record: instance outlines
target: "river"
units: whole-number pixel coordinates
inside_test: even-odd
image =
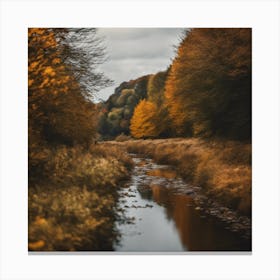
[[[173,252],[196,251],[251,251],[251,240],[243,237],[238,233],[230,230],[220,221],[214,217],[205,214],[195,202],[194,195],[196,188],[184,182],[170,166],[156,164],[151,159],[143,158],[132,155],[135,165],[133,172],[127,186],[120,191],[121,198],[119,202],[118,209],[124,211],[126,219],[117,222],[116,227],[120,233],[120,237],[114,247],[115,251],[126,252]]]

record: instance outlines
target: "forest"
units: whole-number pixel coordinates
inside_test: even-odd
[[[182,39],[177,51],[177,55],[172,63],[165,72],[160,72],[146,76],[121,84],[115,92],[103,106],[104,112],[101,117],[100,130],[101,135],[115,136],[122,133],[136,138],[187,137],[216,137],[233,140],[250,141],[251,135],[251,30],[246,28],[240,29],[205,29],[188,30]]]
[[[242,250],[250,250],[251,240],[252,144],[252,33],[250,28],[201,28],[185,29],[176,48],[175,57],[164,70],[121,83],[107,101],[95,102],[99,91],[112,84],[112,80],[99,70],[106,57],[106,50],[96,28],[29,28],[28,33],[28,231],[28,251],[115,251],[122,239],[122,233],[116,225],[136,223],[134,217],[127,218],[122,208],[137,207],[133,204],[124,206],[122,200],[131,196],[125,191],[132,177],[139,177],[135,172],[145,170],[148,179],[163,177],[165,183],[178,191],[181,199],[191,199],[196,217],[202,225],[206,214],[213,217],[229,231],[228,244],[221,248],[216,244],[199,245],[188,238],[182,238],[185,250]],[[139,191],[143,198],[148,194],[162,192],[154,187],[158,182],[147,188],[144,182],[135,192]],[[179,211],[166,206],[178,229],[182,229],[177,216],[187,215],[181,207]],[[156,209],[156,205],[147,202],[145,209]],[[151,159],[156,165],[146,172]],[[157,168],[163,168],[165,175],[161,175]],[[156,196],[146,201],[157,202]],[[166,165],[173,171],[167,173]],[[182,183],[180,193],[176,188]],[[190,196],[181,198],[182,194]]]

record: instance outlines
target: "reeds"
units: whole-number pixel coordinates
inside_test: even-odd
[[[129,152],[143,154],[154,159],[157,163],[168,164],[176,167],[179,173],[185,180],[203,188],[206,192],[227,206],[239,211],[240,213],[251,216],[251,183],[252,179],[251,158],[251,144],[234,141],[227,141],[215,140],[209,141],[196,138],[185,139],[181,138],[175,139],[143,140],[134,140],[123,142],[122,145],[126,147]]]
[[[117,237],[117,233],[114,227],[114,223],[117,218],[114,208],[118,200],[118,190],[122,183],[129,175],[129,170],[132,166],[132,161],[120,148],[100,144],[93,145],[87,149],[78,146],[70,148],[62,147],[47,151],[49,161],[44,163],[44,168],[46,176],[37,180],[33,178],[29,186],[28,204],[29,232],[29,250],[34,251],[73,251],[80,250],[84,251],[93,250],[112,250],[113,243]]]

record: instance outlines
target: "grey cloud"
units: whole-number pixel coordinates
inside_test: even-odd
[[[100,28],[98,29],[99,33],[103,33],[107,35],[114,40],[123,39],[127,40],[136,39],[158,36],[172,36],[172,32],[177,31],[181,32],[182,28]]]
[[[113,92],[115,87],[119,85],[121,82],[136,78],[146,74],[149,74],[164,70],[168,67],[174,54],[174,45],[178,44],[179,38],[183,30],[179,28],[101,28],[97,30],[103,38],[107,47],[108,59],[100,68],[106,75],[115,81],[114,86],[103,90],[99,93],[99,97],[106,100]]]

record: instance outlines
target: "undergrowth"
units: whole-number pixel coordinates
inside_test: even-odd
[[[251,183],[252,179],[251,158],[251,144],[234,141],[215,140],[209,141],[196,138],[186,139],[175,139],[141,140],[132,140],[117,144],[126,147],[129,152],[141,154],[151,157],[158,163],[169,164],[176,167],[179,173],[185,180],[203,188],[208,194],[224,204],[226,206],[238,211],[242,214],[249,216],[251,215]]]
[[[68,147],[63,146],[50,149],[38,149],[38,156],[34,148],[32,159],[29,163],[29,190],[28,194],[29,224],[29,251],[72,251],[112,250],[113,243],[117,237],[117,233],[113,226],[117,217],[114,209],[118,199],[118,190],[123,182],[129,175],[129,170],[132,166],[132,160],[118,147],[108,146],[97,144],[86,149],[80,146]]]

